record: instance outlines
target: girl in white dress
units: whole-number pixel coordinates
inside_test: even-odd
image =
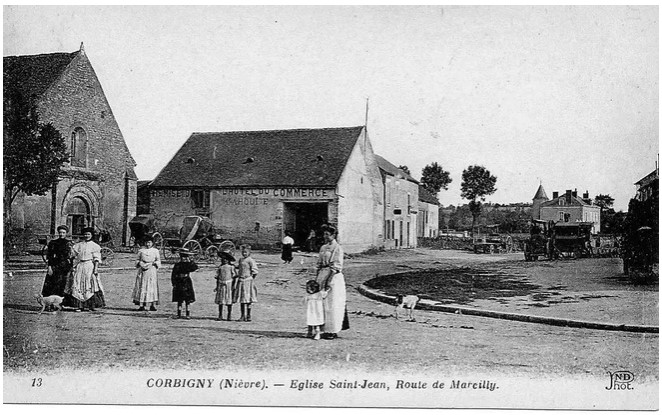
[[[136,266],[138,270],[135,283],[132,297],[135,304],[140,306],[139,311],[144,311],[149,304],[149,311],[158,311],[154,306],[159,304],[159,291],[158,286],[157,271],[161,266],[160,255],[158,249],[153,246],[153,239],[147,238],[145,242],[145,247],[139,250]]]
[[[314,280],[309,280],[306,285],[306,290],[308,294],[305,298],[306,308],[306,319],[308,327],[308,337],[312,337],[316,340],[321,339],[321,327],[324,323],[324,304],[323,306],[324,299],[327,295],[328,291],[321,291],[318,283]]]
[[[231,321],[232,303],[233,301],[232,296],[233,286],[236,282],[237,273],[234,266],[230,263],[231,261],[230,256],[221,254],[221,264],[217,271],[216,278],[217,282],[215,290],[216,294],[215,299],[215,303],[218,304],[218,321],[223,320],[223,307],[227,306],[227,320]]]

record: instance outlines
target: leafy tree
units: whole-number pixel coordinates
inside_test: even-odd
[[[596,196],[595,196],[594,200],[595,204],[599,206],[603,209],[605,209],[609,208],[613,206],[614,198],[609,195],[610,194],[602,195],[604,194],[600,194]]]
[[[425,166],[422,170],[422,174],[421,183],[424,188],[432,194],[435,195],[442,189],[447,190],[449,184],[453,181],[450,177],[450,173],[446,171],[437,162],[433,162],[430,164]]]
[[[603,210],[601,214],[601,233],[614,235],[623,233],[624,226],[626,215],[623,211],[615,212],[613,208],[609,208]]]
[[[492,194],[497,190],[495,186],[497,178],[490,173],[484,166],[473,165],[465,169],[462,174],[461,193],[462,198],[469,200],[468,205],[472,215],[472,232],[478,218],[482,211],[482,206],[481,201],[484,201],[486,196]]]
[[[409,175],[411,175],[411,173],[407,165],[401,165],[397,167]]]
[[[58,180],[64,162],[70,160],[65,140],[57,129],[51,123],[41,125],[36,107],[33,103],[28,102],[19,92],[10,92],[4,97],[3,120],[3,155],[4,193],[3,204],[4,208],[5,234],[11,229],[11,206],[18,194],[22,192],[27,195],[45,195]]]

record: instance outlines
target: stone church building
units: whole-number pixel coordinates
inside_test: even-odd
[[[24,98],[36,101],[41,123],[51,123],[65,137],[70,153],[70,162],[65,165],[63,174],[51,192],[43,196],[30,196],[20,195],[13,204],[13,227],[28,228],[36,234],[53,234],[56,226],[67,223],[73,235],[79,235],[83,227],[90,226],[110,232],[116,245],[126,242],[129,236],[128,221],[136,214],[136,192],[137,178],[134,171],[136,164],[125,142],[99,81],[81,43],[80,50],[70,53],[55,53],[25,56],[11,56],[3,58],[3,89],[5,98],[12,89],[18,89]]]

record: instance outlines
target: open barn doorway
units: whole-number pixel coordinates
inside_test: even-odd
[[[297,247],[303,250],[309,250],[316,251],[324,241],[320,231],[321,226],[328,223],[328,203],[284,203],[284,216],[283,220],[284,230],[290,231]],[[315,231],[316,236],[314,245],[306,242],[312,230]]]

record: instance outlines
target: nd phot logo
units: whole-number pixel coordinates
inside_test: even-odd
[[[618,371],[614,372],[607,372],[610,377],[610,385],[605,389],[610,390],[632,390],[631,382],[634,380],[634,376],[632,372],[628,371]]]

